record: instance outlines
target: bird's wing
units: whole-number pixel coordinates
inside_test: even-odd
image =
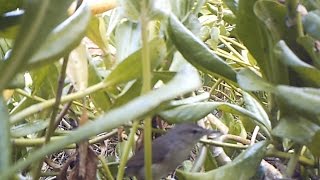
[[[170,147],[168,143],[171,143],[167,141],[162,141],[162,140],[161,136],[159,140],[159,138],[155,140],[154,140],[152,148],[152,155],[153,153],[152,159],[152,163],[155,164],[156,164],[163,161],[169,153],[170,149]]]
[[[144,155],[142,149],[142,148],[138,151],[137,151],[133,157],[129,159],[126,166],[127,166],[126,170],[129,175],[131,170],[135,171],[134,170],[142,168],[144,164]]]
[[[159,140],[155,139],[152,145],[152,163],[158,163],[162,161],[165,158],[169,151],[169,147],[166,141]],[[127,167],[137,167],[135,168],[142,167],[144,164],[144,149],[143,147],[139,150],[138,150],[132,158],[128,160],[127,165]]]

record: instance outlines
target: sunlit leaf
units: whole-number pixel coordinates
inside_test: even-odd
[[[100,49],[101,49],[106,53],[108,53],[107,40],[106,36],[105,38],[106,31],[106,27],[105,29],[104,24],[102,18],[99,18],[95,16],[92,16],[90,22],[88,26],[88,29],[86,34],[89,39],[93,41],[96,45],[98,45]]]
[[[87,57],[88,55],[87,50],[84,44],[82,43],[70,53],[67,67],[66,72],[66,73],[73,85],[75,89],[75,90],[80,91],[85,89],[88,85],[88,62]]]
[[[141,48],[141,41],[140,43],[141,36],[141,32],[139,28],[138,24],[130,22],[131,21],[124,21],[126,22],[121,22],[118,26],[115,31],[115,35],[117,54],[117,58],[119,62],[120,62],[126,58],[131,54]]]

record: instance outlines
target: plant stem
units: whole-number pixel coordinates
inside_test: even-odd
[[[64,57],[63,62],[61,69],[58,85],[57,91],[56,98],[53,108],[51,116],[48,127],[46,132],[45,139],[45,143],[49,142],[54,130],[54,126],[56,117],[58,113],[59,107],[61,100],[64,83],[64,82],[66,75],[66,70],[69,58],[69,53],[68,55]]]
[[[247,149],[248,147],[249,146],[243,145],[234,144],[230,143],[226,143],[219,141],[209,140],[201,139],[200,142],[206,144],[215,146],[220,147],[227,147],[239,149]]]
[[[118,169],[117,180],[121,180],[123,179],[124,171],[128,157],[132,145],[134,140],[134,136],[137,130],[139,123],[139,121],[134,121],[132,126],[131,131],[129,135],[128,140],[124,147],[124,149],[121,156],[120,164]]]
[[[105,156],[100,155],[99,157],[98,155],[98,158],[100,161],[102,165],[102,169],[103,169],[106,175],[108,180],[114,180],[114,179],[109,168],[107,163],[104,157]]]
[[[152,77],[151,70],[150,55],[148,43],[148,38],[149,34],[148,29],[149,22],[148,15],[148,6],[149,8],[148,0],[142,0],[141,3],[141,14],[140,19],[141,23],[142,51],[142,74],[143,84],[142,88],[141,95],[143,95],[147,93],[151,90],[151,79]],[[152,143],[151,145],[152,137],[152,133],[151,118],[152,117],[148,116],[144,119],[144,148],[145,152],[144,157],[144,162],[145,178],[149,180],[152,180]]]
[[[49,108],[54,105],[55,101],[55,99],[54,98],[31,106],[11,116],[10,121],[11,124],[15,124],[21,121],[25,118],[48,108]],[[87,88],[84,90],[61,97],[61,103],[65,103],[70,101],[84,97],[92,93],[105,88],[109,86],[111,84],[109,83],[104,81]]]
[[[201,146],[200,151],[200,152],[197,159],[196,158],[195,162],[192,167],[190,171],[191,172],[199,172],[207,157],[207,154],[208,150],[206,146]]]
[[[287,3],[286,4],[288,13],[289,20],[288,18],[289,24],[290,25],[294,25],[297,32],[298,36],[299,37],[303,36],[303,27],[301,17],[301,15],[297,10],[299,4],[299,0],[289,0],[285,2]]]
[[[294,153],[292,154],[291,154],[288,164],[286,171],[286,177],[291,178],[293,175],[295,171],[297,164],[299,160],[299,155],[301,151],[301,149],[302,149],[300,145],[296,145],[294,149]]]
[[[49,142],[52,135],[54,131],[55,124],[55,120],[58,113],[59,107],[61,100],[62,93],[64,84],[64,82],[66,75],[66,70],[69,58],[69,54],[67,54],[63,59],[63,63],[61,69],[60,76],[58,82],[57,92],[55,101],[52,112],[48,127],[46,131],[45,138],[45,144],[47,144]],[[35,164],[34,174],[33,178],[35,179],[39,179],[40,177],[41,171],[43,164],[44,159],[43,159],[36,163]]]
[[[10,127],[9,120],[8,109],[5,101],[1,93],[0,96],[0,140],[1,140],[0,147],[1,152],[0,157],[0,173],[9,169],[11,164],[12,158],[12,145],[10,141]]]
[[[283,151],[278,151],[275,149],[270,149],[269,151],[268,149],[266,156],[269,157],[276,157],[281,158],[290,159],[292,155],[291,153],[281,152]],[[315,161],[314,161],[303,156],[299,156],[298,159],[301,164],[313,167],[314,165],[315,167]]]
[[[36,101],[40,102],[44,102],[47,100],[45,99],[44,99],[38,96],[29,94],[23,90],[21,89],[15,89],[15,92],[21,95]],[[87,107],[82,104],[82,103],[74,101],[72,101],[72,104],[82,107],[84,107],[89,110],[91,110],[90,107]],[[13,109],[10,113],[10,114],[14,114],[13,111],[14,111]],[[59,107],[62,108],[62,106]],[[16,107],[18,107],[17,105]]]
[[[219,78],[214,84],[211,88],[209,93],[212,94],[213,94],[213,93],[217,88],[219,85],[223,80],[224,79]]]
[[[44,144],[45,142],[45,138],[41,137],[43,138],[35,138],[31,139],[23,138],[15,138],[11,140],[12,145],[17,146],[27,147],[40,146]],[[89,144],[94,144],[103,141],[108,138],[109,138],[118,132],[116,128],[108,133],[100,136],[97,136],[89,140]],[[65,138],[64,134],[63,136],[55,136],[51,137],[51,142],[55,141],[59,141],[64,138]],[[76,147],[76,145],[75,144],[71,144],[65,147],[67,149],[72,149]]]

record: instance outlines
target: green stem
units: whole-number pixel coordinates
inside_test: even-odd
[[[149,22],[148,15],[148,0],[142,0],[141,3],[141,15],[140,17],[142,29],[141,31],[142,39],[142,58],[143,84],[141,93],[142,95],[148,93],[151,89],[151,81],[152,77],[151,70],[150,55],[148,43],[148,38],[149,34],[148,29]],[[144,157],[144,162],[145,178],[149,180],[152,180],[152,143],[151,145],[152,139],[152,134],[151,117],[147,116],[144,120],[144,148],[145,152]]]
[[[56,98],[52,111],[52,112],[48,127],[46,131],[45,138],[45,144],[47,144],[50,140],[51,137],[54,131],[55,124],[55,120],[58,113],[63,89],[64,85],[64,81],[66,76],[66,70],[69,58],[69,53],[63,60],[63,65],[62,65],[59,79],[58,84]],[[34,167],[34,171],[33,169],[34,174],[33,178],[35,179],[39,179],[40,177],[41,171],[43,164],[44,159],[43,159],[39,161],[38,161]]]
[[[41,137],[43,138],[35,138],[31,139],[23,138],[16,138],[11,140],[12,145],[17,146],[27,147],[40,146],[44,144],[45,142],[45,138]],[[117,129],[115,129],[108,133],[100,136],[97,136],[89,140],[89,144],[93,144],[104,141],[105,139],[109,138],[118,132]],[[64,136],[55,136],[51,138],[51,141],[59,141],[64,138],[66,137]],[[76,147],[76,145],[75,144],[71,144],[67,146],[64,148],[71,149]]]
[[[25,118],[39,112],[49,108],[53,106],[55,102],[55,98],[48,100],[31,106],[11,116],[10,121],[11,124],[15,124],[21,122]],[[61,103],[65,103],[76,99],[82,98],[92,93],[105,88],[109,86],[110,84],[107,82],[104,81],[87,88],[84,90],[61,97]]]
[[[200,142],[206,144],[215,146],[220,147],[227,147],[241,149],[246,149],[249,147],[245,145],[241,145],[229,143],[225,143],[220,141],[208,140],[201,139]]]
[[[99,156],[98,157],[101,163],[102,167],[102,168],[104,171],[106,175],[108,180],[114,180],[113,176],[112,175],[108,165],[104,157],[104,156],[101,155]]]
[[[0,139],[0,148],[1,152],[0,157],[0,173],[4,172],[5,171],[10,168],[11,163],[12,159],[11,154],[12,156],[12,145],[10,141],[10,128],[8,111],[6,103],[2,96],[2,94],[0,94]]]
[[[288,17],[289,25],[295,25],[296,27],[295,26],[298,36],[299,37],[303,36],[303,27],[302,22],[301,15],[297,10],[299,4],[299,0],[289,0],[285,2],[287,3],[286,4],[288,13]]]
[[[66,70],[69,58],[69,53],[65,58],[64,56],[63,63],[61,69],[58,85],[56,97],[55,103],[54,103],[52,112],[48,127],[46,132],[45,139],[45,143],[47,143],[49,142],[54,130],[54,126],[56,117],[58,113],[59,107],[61,100],[64,83],[64,82],[66,75]]]
[[[205,161],[207,156],[207,152],[208,150],[206,146],[202,146],[200,150],[200,151],[199,155],[195,161],[195,162],[192,167],[190,171],[191,172],[198,172],[202,169],[201,168]]]
[[[219,39],[224,45],[226,45],[227,48],[236,56],[243,61],[246,62],[244,57],[235,49],[227,42],[222,38],[220,36]]]
[[[124,149],[121,156],[120,164],[118,169],[117,180],[122,180],[123,178],[125,168],[129,153],[131,149],[132,145],[134,141],[134,137],[138,127],[139,121],[134,121],[129,135],[128,140],[125,144]]]
[[[278,151],[275,149],[270,149],[269,151],[268,149],[266,156],[269,157],[276,157],[280,158],[289,159],[293,156],[292,155],[291,153],[281,152],[283,151]],[[315,162],[314,161],[303,156],[299,156],[298,159],[301,164],[313,167],[315,166]]]
[[[296,147],[294,149],[294,153],[290,155],[290,157],[287,167],[286,172],[286,176],[287,178],[291,178],[293,175],[295,171],[297,164],[299,160],[299,155],[301,151],[301,147],[300,145],[296,145]]]
[[[211,88],[209,93],[211,94],[216,90],[214,89],[218,89],[217,88],[222,81],[224,79],[219,78],[214,84]]]
[[[44,99],[38,96],[29,94],[23,90],[21,89],[15,89],[15,92],[21,95],[36,101],[40,102],[44,102],[47,100],[45,99]],[[85,108],[92,111],[93,110],[89,107],[84,106],[82,103],[74,101],[72,101],[72,104],[82,107],[86,107]],[[14,114],[13,111],[14,111],[13,109],[10,113],[10,114]],[[59,107],[62,108],[62,106]]]

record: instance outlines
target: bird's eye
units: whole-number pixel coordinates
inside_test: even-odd
[[[192,132],[192,134],[196,134],[200,131],[197,129],[193,129]]]

